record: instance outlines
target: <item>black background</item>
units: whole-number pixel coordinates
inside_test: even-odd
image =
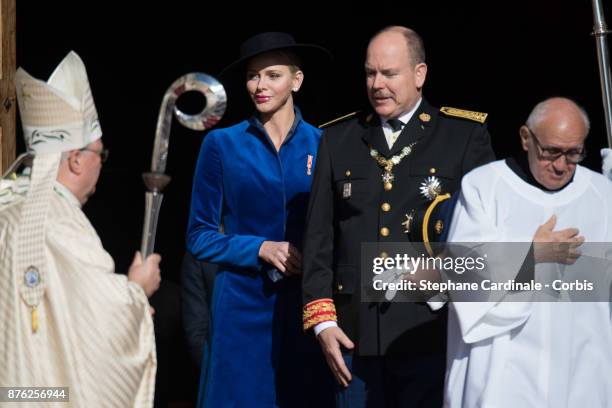
[[[155,126],[163,93],[176,78],[193,70],[215,75],[238,56],[239,43],[256,33],[266,31],[289,31],[298,41],[323,45],[335,55],[334,61],[305,69],[305,82],[297,101],[306,119],[314,125],[367,106],[363,68],[364,53],[370,35],[386,25],[399,24],[414,28],[424,38],[429,69],[424,94],[433,105],[458,107],[489,113],[488,123],[496,153],[501,159],[519,150],[518,129],[535,103],[552,95],[570,96],[586,108],[593,126],[587,144],[588,155],[585,165],[599,172],[599,149],[605,145],[605,130],[594,38],[590,35],[593,25],[591,0],[547,0],[492,2],[378,2],[361,9],[338,5],[336,13],[311,3],[227,3],[223,9],[214,9],[206,2],[161,1],[160,6],[143,3],[141,9],[126,8],[127,2],[86,2],[74,3],[17,1],[17,63],[37,78],[45,79],[70,49],[77,51],[86,64],[110,159],[103,169],[97,193],[84,208],[108,251],[114,256],[118,273],[126,271],[135,250],[140,246],[145,191],[140,176],[150,165]],[[159,223],[156,250],[162,254],[163,279],[168,283],[166,301],[176,306],[180,264],[189,209],[192,176],[200,144],[205,134],[184,129],[174,121],[167,171],[174,179],[166,190]],[[224,82],[228,91],[228,110],[219,127],[234,123],[252,112],[241,76],[232,82]],[[156,324],[173,331],[173,314],[156,316]],[[612,8],[606,4],[607,19],[612,20]],[[21,134],[17,138],[23,151]]]

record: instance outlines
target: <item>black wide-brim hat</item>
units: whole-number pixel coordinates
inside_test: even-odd
[[[227,66],[220,72],[220,76],[225,76],[239,68],[244,67],[247,61],[253,57],[266,52],[285,49],[290,50],[296,54],[302,61],[302,63],[311,66],[314,59],[318,58],[326,62],[332,61],[332,54],[326,49],[318,45],[312,44],[297,43],[292,35],[282,32],[265,32],[256,35],[244,41],[240,47],[240,55],[238,59]]]

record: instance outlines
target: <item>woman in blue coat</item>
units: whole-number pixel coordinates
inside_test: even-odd
[[[199,407],[304,407],[307,394],[323,391],[310,389],[307,382],[327,374],[323,362],[320,371],[312,372],[312,360],[322,360],[312,339],[304,337],[301,327],[301,244],[320,131],[303,120],[293,101],[293,94],[299,90],[304,78],[299,57],[317,54],[328,58],[327,51],[317,46],[296,43],[290,35],[283,33],[262,33],[251,38],[241,45],[241,58],[231,65],[232,69],[246,70],[246,89],[256,108],[253,116],[231,127],[212,131],[204,138],[195,173],[187,238],[188,248],[196,258],[221,265],[215,281],[212,309],[211,339],[205,352],[199,399]]]

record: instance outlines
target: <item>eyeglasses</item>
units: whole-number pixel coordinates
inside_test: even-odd
[[[95,153],[99,155],[101,159],[101,163],[105,163],[108,159],[109,155],[109,149],[105,148],[104,147],[101,151],[89,149],[90,148],[83,148],[79,150],[82,151],[87,151]]]
[[[585,159],[586,155],[586,149],[583,147],[579,149],[574,149],[564,150],[557,148],[547,147],[543,147],[539,141],[535,134],[530,128],[526,126],[538,149],[538,153],[539,159],[553,162],[560,158],[561,156],[565,156],[567,163],[571,164],[575,164],[579,163]]]

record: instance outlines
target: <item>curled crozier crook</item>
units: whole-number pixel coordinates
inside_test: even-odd
[[[168,153],[172,115],[176,116],[177,120],[184,126],[194,130],[204,130],[213,127],[221,118],[225,112],[227,99],[225,89],[215,78],[203,73],[189,73],[178,78],[165,92],[158,117],[150,172],[143,173],[144,182],[148,190],[145,195],[145,208],[141,252],[144,259],[154,251],[154,247],[158,217],[163,195],[163,190],[170,181],[171,177],[165,174]],[[206,105],[200,113],[191,115],[181,112],[176,106],[177,99],[184,93],[190,91],[197,91],[203,94],[206,99]]]

